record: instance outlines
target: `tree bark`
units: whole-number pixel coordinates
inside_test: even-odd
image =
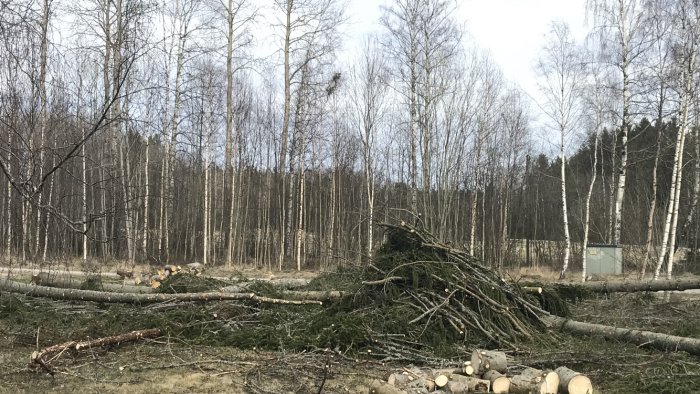
[[[246,300],[264,303],[295,305],[306,305],[310,304],[321,305],[322,301],[314,300],[305,300],[301,301],[277,299],[260,296],[253,293],[226,293],[220,292],[198,293],[158,294],[112,293],[88,290],[66,289],[32,285],[17,282],[6,279],[0,279],[0,291],[23,294],[29,296],[42,297],[61,300],[88,301],[107,303],[124,303],[142,305],[169,301],[188,302],[204,302],[238,300]]]
[[[134,331],[128,333],[114,336],[106,337],[83,341],[73,341],[47,347],[39,351],[34,351],[30,357],[32,362],[40,365],[53,375],[53,370],[44,358],[49,355],[56,353],[61,353],[67,350],[74,350],[79,351],[85,349],[90,349],[110,345],[118,345],[123,343],[134,342],[146,338],[154,338],[161,335],[160,329],[148,329],[144,330]]]
[[[573,284],[570,286],[580,286],[590,291],[607,293],[620,292],[677,291],[693,289],[700,289],[700,280],[694,279],[680,279],[678,280],[662,280],[640,281],[610,282],[589,282],[578,284]]]
[[[648,331],[620,328],[598,324],[581,322],[553,316],[547,316],[546,319],[551,328],[569,332],[575,334],[600,336],[611,339],[620,340],[633,343],[642,346],[647,346],[658,349],[668,351],[683,351],[695,355],[700,355],[700,339],[682,337]]]
[[[588,377],[563,366],[556,369],[555,371],[560,378],[559,389],[562,394],[589,394],[593,393],[592,383]]]

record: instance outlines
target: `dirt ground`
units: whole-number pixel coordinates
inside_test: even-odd
[[[0,298],[0,393],[201,393],[366,393],[372,379],[386,377],[390,371],[401,370],[407,364],[383,363],[366,355],[351,355],[332,350],[317,349],[305,352],[245,350],[229,346],[206,346],[166,337],[115,347],[79,352],[67,352],[49,361],[56,371],[53,376],[29,362],[31,353],[36,349],[65,341],[83,339],[85,328],[76,326],[85,316],[98,310],[99,306],[84,307],[80,304],[58,303],[1,293]],[[563,333],[556,333],[532,342],[522,343],[519,349],[506,351],[514,367],[555,368],[562,365],[589,375],[598,393],[700,393],[700,358],[683,353],[665,352],[605,339],[572,337]],[[670,334],[700,338],[700,295],[691,293],[651,294],[638,293],[600,296],[577,303],[573,308],[573,319],[597,323],[662,332]],[[464,359],[445,360],[444,365],[422,366],[428,368],[460,365]],[[48,323],[33,316],[49,309],[53,308]],[[281,274],[247,270],[250,277]],[[93,319],[102,319],[98,312]],[[292,273],[282,273],[287,276],[297,276]],[[306,278],[316,273],[305,273]]]

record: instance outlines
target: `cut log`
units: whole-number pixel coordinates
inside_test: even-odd
[[[509,393],[514,394],[548,394],[547,387],[547,383],[544,379],[540,378],[536,378],[534,379],[531,377],[520,375],[516,375],[511,378],[511,381]]]
[[[39,285],[50,287],[62,288],[81,289],[90,277],[81,278],[58,276],[52,275],[46,272],[42,272],[32,276],[32,283]],[[114,283],[99,282],[97,282],[102,291],[108,292],[131,293],[138,293],[143,294],[152,293],[153,289],[149,287]],[[97,276],[96,280],[100,280]]]
[[[560,376],[560,382],[559,389],[562,394],[589,394],[593,393],[592,383],[588,377],[563,366],[556,369],[555,372]]]
[[[654,332],[622,328],[590,323],[581,322],[550,315],[544,319],[551,328],[580,335],[589,335],[624,341],[667,351],[683,351],[695,355],[700,355],[700,339],[682,337]]]
[[[468,376],[464,376],[457,374],[451,375],[451,382],[458,382],[462,383],[467,387],[467,391],[472,392],[490,392],[491,384],[489,380],[481,379],[476,377]]]
[[[491,381],[491,391],[494,393],[509,393],[510,385],[511,383],[509,378],[497,371],[493,370],[489,370],[482,375],[482,378]]]
[[[286,290],[279,290],[278,292],[280,296],[287,300],[319,300],[324,301],[340,299],[344,294],[342,291],[308,291]],[[238,293],[247,291],[248,286],[231,285],[233,286],[227,286],[219,289],[220,292],[227,293]]]
[[[133,331],[129,333],[113,336],[100,338],[92,340],[80,341],[73,341],[47,347],[39,351],[34,351],[31,356],[31,361],[42,366],[48,372],[53,374],[53,369],[45,359],[49,355],[73,349],[77,351],[109,345],[116,345],[124,343],[133,342],[146,338],[154,338],[161,335],[160,329],[147,329],[145,330]]]
[[[445,389],[446,387],[446,392],[450,394],[466,394],[469,392],[469,388],[467,384],[465,382],[459,381],[450,381],[446,384]]]
[[[552,371],[545,371],[533,368],[526,368],[519,374],[522,376],[533,381],[544,381],[546,385],[545,389],[547,393],[552,394],[557,394],[559,389],[560,379],[558,374]]]
[[[595,281],[576,284],[571,284],[570,286],[580,286],[588,290],[596,292],[641,292],[648,291],[652,292],[659,291],[681,291],[691,289],[700,289],[700,279],[693,279],[664,280],[634,281],[621,281],[623,282],[607,281],[597,282]],[[560,286],[564,285],[569,286],[568,284],[560,284]]]
[[[449,376],[443,373],[440,373],[435,375],[434,379],[435,385],[438,388],[442,388],[446,386],[449,381]]]
[[[370,384],[369,394],[406,394],[406,391],[401,390],[394,386],[380,380],[376,379]]]
[[[87,301],[110,303],[148,304],[172,301],[208,302],[213,301],[248,300],[263,303],[294,305],[304,305],[313,304],[322,305],[322,301],[314,300],[291,300],[277,299],[260,296],[253,293],[191,293],[169,294],[146,294],[124,293],[113,293],[87,290],[65,289],[26,284],[0,278],[0,291],[24,294],[30,296],[64,300]]]
[[[465,361],[461,369],[456,370],[455,373],[458,373],[463,374],[467,376],[471,376],[475,374],[475,369],[471,361]]]
[[[58,288],[81,289],[84,285],[86,278],[65,277],[56,276],[45,272],[37,274],[32,277],[32,283],[39,285]],[[307,291],[279,290],[284,300],[317,300],[324,301],[338,299],[342,297],[344,293],[337,291]],[[101,291],[107,292],[134,293],[146,294],[154,292],[154,288],[146,286],[141,286],[100,282]],[[258,281],[251,281],[240,284],[220,288],[218,292],[227,293],[236,293],[249,292],[248,287]]]
[[[387,378],[387,383],[394,386],[401,386],[409,383],[414,379],[410,379],[408,374],[397,373],[393,373]]]
[[[541,287],[524,286],[523,288],[522,286],[522,290],[529,293],[541,294],[543,292],[543,288]]]
[[[505,352],[496,351],[492,351],[480,349],[477,349],[472,352],[471,361],[471,365],[473,368],[475,374],[480,375],[485,373],[486,371],[493,370],[497,371],[501,373],[505,373],[507,369],[507,360]]]

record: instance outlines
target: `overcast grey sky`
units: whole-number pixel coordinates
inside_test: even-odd
[[[458,0],[459,6],[455,18],[460,23],[464,23],[468,33],[465,39],[479,47],[490,52],[509,80],[519,85],[529,94],[536,95],[536,77],[533,69],[542,47],[551,22],[557,20],[568,22],[577,41],[581,42],[588,31],[585,18],[585,0]],[[379,30],[380,4],[390,4],[390,0],[348,0],[349,25],[347,28],[348,38],[345,45],[351,53],[357,42],[366,33]]]

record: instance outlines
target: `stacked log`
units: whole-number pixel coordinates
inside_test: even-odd
[[[530,368],[525,368],[514,374],[508,375],[507,358],[505,352],[477,349],[472,352],[470,361],[466,361],[462,367],[433,370],[423,370],[415,368],[405,368],[400,372],[390,374],[385,381],[377,379],[372,382],[369,390],[369,394],[391,394],[432,393],[455,394],[477,393],[552,394],[591,394],[593,390],[591,382],[589,378],[564,366],[560,367],[553,371]]]

